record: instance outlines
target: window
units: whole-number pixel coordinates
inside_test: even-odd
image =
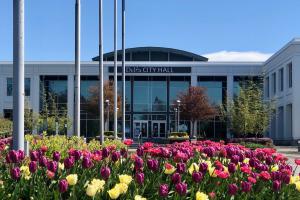
[[[7,77],[7,85],[6,89],[7,93],[7,96],[12,96],[13,94],[13,78],[9,77],[8,79]],[[25,78],[25,96],[30,96],[30,78]]]
[[[280,91],[283,91],[284,89],[284,83],[283,79],[284,75],[284,71],[283,68],[279,70],[279,85]]]
[[[292,80],[293,82],[292,77],[292,63],[288,64],[288,70],[287,68],[288,74],[288,82],[289,88],[292,88]]]
[[[272,83],[273,91],[273,95],[277,94],[276,93],[277,88],[276,87],[276,75],[275,71],[272,75]]]
[[[13,118],[13,113],[12,109],[5,109],[3,110],[4,116],[5,119],[9,119],[12,120]]]
[[[225,103],[224,102],[226,95],[227,85],[227,81],[226,77],[219,76],[201,76],[199,77],[198,78],[198,86],[202,87],[206,89],[206,93],[209,99],[210,103],[217,106],[223,103]]]
[[[270,81],[268,76],[265,81],[265,85],[266,83],[265,87],[266,97],[269,98],[270,96],[270,89],[269,91]]]

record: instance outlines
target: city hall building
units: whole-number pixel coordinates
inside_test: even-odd
[[[276,106],[276,111],[267,134],[276,142],[288,144],[295,143],[300,137],[300,39],[294,39],[281,49],[265,62],[211,62],[205,57],[189,52],[176,49],[157,47],[146,47],[130,48],[126,50],[126,137],[136,138],[141,131],[143,138],[165,138],[171,132],[176,130],[176,117],[173,104],[178,99],[178,94],[184,91],[190,86],[204,86],[211,103],[216,106],[226,102],[226,99],[233,99],[248,80],[258,81],[262,80],[264,84],[264,98],[274,102]],[[73,62],[25,62],[25,95],[34,112],[40,112],[43,104],[41,91],[47,91],[53,95],[57,106],[60,110],[65,110],[72,120],[74,109],[74,78],[75,68]],[[97,86],[99,70],[98,57],[94,57],[90,62],[81,62],[81,135],[87,137],[95,137],[99,131],[99,118],[97,109],[89,109],[93,96],[91,88]],[[12,118],[12,82],[13,66],[12,62],[0,62],[0,114],[7,118]],[[197,123],[197,133],[208,138],[218,138],[222,139],[230,137],[225,122],[216,117],[211,120]],[[111,52],[104,55],[104,77],[106,81],[113,80],[113,66],[114,54]],[[191,123],[187,120],[180,118],[180,129],[189,132]],[[121,50],[118,54],[118,87],[121,88]],[[72,135],[72,127],[67,133]],[[113,124],[111,118],[110,131]],[[121,128],[121,120],[118,124]]]

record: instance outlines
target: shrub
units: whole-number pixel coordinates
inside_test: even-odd
[[[273,140],[270,138],[232,138],[227,140],[228,143],[254,143],[263,145],[267,147],[272,147],[273,145]]]
[[[4,138],[11,135],[12,131],[12,121],[4,118],[0,118],[0,138]]]
[[[190,135],[186,132],[172,132],[169,134],[169,138],[174,138],[181,137],[188,138],[189,136]]]

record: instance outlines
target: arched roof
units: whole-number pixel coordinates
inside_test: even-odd
[[[208,58],[189,52],[181,50],[171,48],[157,47],[138,47],[134,48],[127,48],[126,51],[126,61],[187,61],[185,62],[201,61],[205,62],[208,61]],[[114,52],[108,52],[110,53],[105,53],[103,56],[103,60],[106,61],[113,61],[114,59]],[[121,61],[122,57],[122,51],[118,49],[118,61]],[[93,61],[99,61],[99,56],[92,58]]]

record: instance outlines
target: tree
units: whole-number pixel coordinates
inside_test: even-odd
[[[108,81],[104,83],[104,101],[109,100],[110,105],[109,106],[109,114],[110,119],[113,119],[114,115],[114,88],[113,81]],[[87,111],[91,113],[95,113],[96,112],[99,116],[99,86],[94,86],[90,88],[89,91],[91,94],[91,98],[90,96],[89,101],[87,107]],[[121,97],[122,96],[118,95],[117,100],[118,113],[118,117],[121,116],[122,112],[122,108],[121,103],[122,105]],[[107,123],[107,117],[105,119],[105,123]],[[107,111],[107,109],[105,106],[105,111]],[[107,114],[105,115],[106,117],[107,115]]]
[[[215,117],[218,113],[214,106],[210,104],[204,88],[197,86],[192,86],[188,88],[188,90],[179,94],[178,97],[181,102],[180,109],[180,116],[183,118],[190,120],[192,124],[191,133],[191,137],[194,137],[196,132],[195,127],[196,123],[198,120],[205,121]],[[174,102],[175,106],[178,102]]]
[[[25,100],[25,104],[24,119],[24,123],[25,133],[32,133],[33,131],[38,129],[39,120],[39,116],[40,117],[38,113],[34,112],[33,111],[28,100],[26,98]]]
[[[241,88],[239,95],[229,102],[227,106],[222,106],[222,113],[223,119],[227,119],[229,127],[235,136],[242,137],[240,136],[254,135],[256,137],[265,133],[269,126],[271,118],[273,114],[273,107],[272,103],[263,100],[263,93],[261,88],[259,84],[252,81],[250,81],[246,84],[245,88]]]
[[[67,114],[67,109],[63,107],[59,109],[55,100],[56,96],[50,92],[46,92],[45,88],[43,87],[41,92],[42,94],[42,109],[39,115],[38,124],[39,129],[42,130],[46,130],[48,134],[49,133],[51,134],[55,134],[56,130],[56,126],[58,126],[58,132],[60,133],[64,133],[67,128],[68,130],[71,126],[71,120]]]

